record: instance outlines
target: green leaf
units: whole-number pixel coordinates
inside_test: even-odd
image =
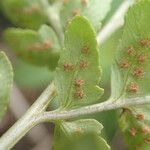
[[[133,107],[127,108],[123,110],[123,112],[120,117],[119,121],[119,125],[122,133],[124,137],[124,138],[129,150],[133,150],[138,148],[141,150],[149,150],[150,148],[150,116],[149,118],[150,110],[150,106],[148,105],[149,106],[143,105],[145,106]]]
[[[93,119],[84,119],[82,120],[83,119],[71,122],[63,122],[61,125],[63,129],[67,132],[67,135],[71,137],[71,136],[75,136],[73,135],[76,134],[77,131],[77,135],[79,131],[79,134],[87,133],[94,133],[98,135],[102,134],[101,133],[101,131],[103,127],[99,122]],[[81,133],[80,132],[81,130]]]
[[[9,100],[9,96],[10,92],[13,82],[13,74],[12,67],[8,59],[5,54],[1,51],[0,52],[0,119],[1,119],[6,111]]]
[[[111,2],[113,0],[64,0],[64,3],[62,9],[60,13],[60,17],[61,17],[63,27],[66,27],[67,23],[70,21],[73,16],[78,15],[82,15],[88,18],[89,20],[93,25],[97,32],[99,30],[101,26],[101,22],[105,17],[109,11],[110,10]]]
[[[42,25],[38,32],[34,31],[35,30],[23,29],[18,29],[14,28],[6,30],[5,33],[5,38],[7,42],[17,55],[21,58],[36,65],[40,65],[41,66],[46,65],[50,67],[50,69],[55,69],[56,66],[59,58],[59,54],[60,46],[58,42],[58,40],[54,32],[50,27],[46,25]]]
[[[53,150],[84,150],[82,149],[91,150],[110,150],[110,148],[107,144],[104,139],[100,137],[101,131],[103,127],[99,122],[93,119],[82,119],[84,120],[79,120],[71,122],[63,122],[55,127],[55,140],[53,148]]]
[[[46,67],[43,66],[43,67],[36,66],[29,63],[24,62],[26,61],[21,61],[21,60],[16,58],[15,60],[14,71],[15,77],[14,79],[16,83],[19,87],[24,88],[30,90],[30,89],[33,90],[37,90],[41,89],[45,87],[52,81],[54,77],[52,76],[54,75],[52,71],[51,71]]]
[[[117,52],[116,61],[113,66],[112,71],[112,98],[113,100],[131,99],[137,97],[141,98],[150,95],[150,65],[149,61],[150,55],[150,24],[149,20],[150,16],[150,0],[141,0],[131,7],[126,15],[124,28],[122,38],[119,44],[118,50]],[[130,150],[137,149],[146,150],[150,149],[150,120],[149,115],[150,111],[150,107],[148,104],[147,106],[133,107],[124,108],[119,120],[119,124],[125,138],[128,146]]]
[[[149,89],[150,91],[150,76],[149,78],[150,72],[150,62],[149,64],[150,52],[149,50],[150,46],[150,22],[148,22],[150,16],[149,12],[150,8],[150,1],[146,0],[140,2],[135,4],[134,6],[130,8],[125,19],[125,24],[123,33],[122,38],[119,44],[116,58],[116,62],[114,64],[112,68],[112,97],[116,97],[114,98],[117,99],[120,97],[128,97],[126,98],[140,97],[145,96],[150,94]]]
[[[78,106],[90,104],[98,100],[101,96],[103,92],[103,91],[98,85],[100,80],[101,74],[101,70],[99,64],[99,52],[94,31],[89,23],[84,17],[76,16],[72,21],[69,26],[65,34],[65,46],[63,50],[61,51],[60,58],[57,70],[56,69],[55,82],[58,92],[57,100],[58,98],[61,107],[78,107]]]
[[[43,23],[46,23],[46,17],[45,17],[43,9],[40,3],[40,0],[31,0],[33,1],[27,0],[2,0],[2,2],[3,10],[6,15],[13,23],[22,27],[32,28],[36,28],[36,29],[40,27]]]
[[[112,0],[111,4],[111,8],[107,15],[102,22],[102,24],[106,25],[104,24],[107,23],[115,13],[117,10],[117,8],[118,10],[121,5],[125,0]],[[131,1],[132,1],[133,0],[131,0]]]

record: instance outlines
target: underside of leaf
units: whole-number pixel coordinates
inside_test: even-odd
[[[150,94],[150,36],[150,24],[149,20],[150,16],[150,0],[142,0],[137,2],[131,7],[126,15],[125,22],[122,39],[120,41],[115,62],[112,68],[112,99],[115,100],[130,99],[132,102],[132,98],[138,97],[142,99],[142,97],[149,96]],[[148,117],[150,112],[150,106],[142,106],[138,107],[132,107],[124,108],[119,121],[120,127],[126,140],[127,145],[131,150],[135,149],[146,150],[150,149],[150,130],[149,132],[150,124],[150,118]]]
[[[56,126],[55,133],[55,142],[53,148],[53,150],[84,150],[82,149],[91,150],[110,150],[110,148],[104,139],[100,137],[101,130],[103,126],[100,123],[93,119],[82,119],[84,120],[80,120],[69,122],[63,122],[60,124]]]
[[[112,96],[116,97],[116,99],[117,99],[122,96],[130,98],[135,97],[140,97],[144,96],[149,95],[150,86],[150,77],[149,79],[150,71],[150,62],[149,64],[150,53],[149,48],[150,50],[150,27],[149,29],[150,24],[148,20],[149,20],[150,14],[149,15],[150,8],[149,4],[150,2],[147,0],[142,1],[136,4],[132,7],[129,10],[125,19],[126,21],[122,38],[118,47],[117,55],[116,57],[116,61],[113,66],[112,71]]]
[[[12,67],[8,59],[5,54],[1,51],[0,52],[0,119],[1,119],[5,112],[6,112],[9,99],[9,97],[11,89],[13,82],[13,74]]]
[[[63,6],[61,12],[60,12],[62,24],[65,28],[69,21],[71,21],[72,17],[76,16],[77,15],[81,15],[87,17],[88,19],[92,24],[96,30],[97,31],[99,30],[101,26],[101,22],[105,17],[109,11],[110,9],[111,1],[113,0],[64,0]]]
[[[5,33],[5,38],[7,42],[17,55],[21,58],[36,65],[43,66],[43,65],[48,66],[49,66],[50,69],[55,69],[56,66],[59,58],[59,54],[60,46],[57,38],[54,32],[50,27],[46,25],[42,25],[38,32],[37,32],[33,30],[25,29],[21,29],[11,28],[6,30]]]
[[[36,28],[36,29],[40,27],[40,26],[46,22],[46,18],[43,11],[39,0],[31,0],[33,1],[27,0],[2,0],[2,8],[7,17],[15,24],[20,26],[23,27]]]
[[[78,107],[82,105],[87,105],[96,102],[101,96],[103,92],[103,91],[98,85],[100,80],[101,74],[101,70],[99,64],[99,52],[95,34],[91,26],[88,21],[84,18],[79,16],[76,16],[69,25],[65,34],[65,46],[63,50],[61,51],[60,58],[57,70],[56,71],[55,83],[58,91],[58,95],[57,99],[59,100],[61,108],[62,107],[66,107],[64,108],[73,107]]]

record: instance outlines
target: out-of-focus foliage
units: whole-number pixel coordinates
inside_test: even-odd
[[[0,120],[6,111],[9,100],[9,97],[13,81],[13,74],[12,67],[8,59],[5,54],[1,51],[0,52]]]
[[[59,58],[59,54],[60,48],[58,40],[54,32],[50,27],[46,25],[42,25],[40,29],[37,32],[33,30],[25,29],[21,29],[11,28],[6,30],[5,33],[5,38],[7,41],[7,42],[12,48],[16,54],[17,55],[21,58],[34,64],[41,66],[45,65],[49,66],[50,69],[55,69],[56,66]]]
[[[137,97],[141,98],[149,95],[150,85],[150,65],[149,61],[150,55],[150,30],[149,26],[150,26],[149,20],[150,16],[150,0],[141,0],[131,7],[128,12],[125,19],[125,25],[124,25],[122,38],[119,44],[118,49],[116,56],[115,62],[112,68],[112,94],[113,100],[119,99],[120,101],[125,98],[132,99]],[[124,136],[129,149],[133,150],[138,148],[143,150],[147,150],[150,148],[149,143],[150,145],[150,131],[149,110],[150,108],[148,104],[147,106],[133,107],[129,107],[124,109],[119,120],[119,124],[122,132]]]
[[[37,90],[44,87],[50,83],[52,81],[54,73],[51,70],[50,72],[48,67],[41,67],[33,65],[29,63],[27,63],[19,59],[16,59],[15,61],[14,68],[14,72],[15,76],[14,76],[15,78],[14,79],[19,86],[25,88],[30,89]]]
[[[88,18],[89,21],[91,22],[97,32],[99,30],[101,26],[101,22],[106,16],[110,9],[111,4],[112,0],[64,0],[63,6],[60,13],[60,16],[63,27],[67,27],[66,26],[73,16],[78,15],[82,15]]]
[[[22,27],[32,28],[36,29],[40,27],[42,24],[46,23],[46,17],[42,6],[40,2],[40,0],[1,0],[2,5],[2,9],[5,14],[13,23]]]
[[[55,144],[54,142],[53,150],[80,150],[84,149],[89,150],[95,149],[93,150],[110,150],[110,148],[104,140],[104,139],[100,137],[101,131],[103,127],[100,123],[93,119],[84,119],[80,120],[72,122],[63,122],[60,124],[56,126],[55,131]]]

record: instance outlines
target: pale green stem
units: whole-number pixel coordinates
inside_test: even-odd
[[[97,37],[97,41],[99,45],[103,43],[117,30],[123,26],[124,22],[124,17],[126,13],[129,8],[135,1],[136,0],[124,0],[122,3],[110,19],[108,23],[104,26],[98,34]]]
[[[135,106],[147,104],[150,104],[150,96],[146,96],[144,97],[140,97],[129,99],[119,99],[115,101],[112,99],[108,100],[104,102],[88,106],[82,107],[77,109],[62,111],[48,112],[44,112],[39,116],[39,120],[41,120],[41,122],[53,121],[62,120],[73,118],[90,114],[97,113],[105,111],[119,109],[119,108],[123,108],[131,106]]]
[[[12,148],[29,130],[36,125],[40,123],[39,116],[38,118],[39,114],[40,114],[44,112],[46,108],[49,103],[54,97],[56,94],[55,88],[53,83],[51,85],[47,87],[47,88],[36,101],[22,118],[13,125],[0,139],[0,150],[8,150]]]
[[[0,142],[0,150],[8,150],[12,148],[31,128],[40,123],[45,122],[55,122],[55,121],[68,119],[81,116],[84,115],[96,113],[125,107],[139,105],[150,104],[150,96],[134,98],[130,99],[126,99],[114,101],[111,99],[101,103],[83,107],[76,109],[64,111],[60,110],[57,110],[49,112],[45,112],[45,110],[50,101],[53,99],[56,94],[56,90],[53,84],[49,86],[37,100],[31,107],[27,113],[12,127],[1,137]]]

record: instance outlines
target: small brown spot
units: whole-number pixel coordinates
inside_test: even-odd
[[[144,75],[144,71],[143,68],[142,68],[138,67],[140,68],[135,68],[133,72],[133,75],[138,78],[142,77]]]
[[[40,10],[40,6],[37,4],[33,4],[32,6],[23,8],[23,12],[26,14],[31,15],[31,14]]]
[[[75,81],[75,86],[80,87],[84,84],[84,80],[78,79],[76,80]]]
[[[83,90],[79,89],[81,90],[77,90],[75,94],[75,97],[78,98],[82,99],[84,97],[84,93]]]
[[[148,134],[150,131],[149,127],[148,126],[144,126],[144,128],[143,126],[141,130],[143,134]]]
[[[136,117],[138,120],[143,121],[145,118],[144,113],[140,113],[136,115]]]
[[[68,72],[73,70],[73,65],[69,63],[66,63],[62,66],[64,67],[64,71]]]
[[[150,45],[150,40],[148,39],[143,39],[139,41],[139,44],[143,47],[149,47]]]
[[[131,82],[128,86],[128,91],[131,93],[137,93],[138,89],[139,91],[139,86],[135,83]]]
[[[144,142],[147,144],[150,144],[150,138],[148,137],[149,138],[145,138]]]
[[[52,48],[52,44],[50,40],[46,40],[46,42],[45,40],[43,44],[45,49],[51,49]]]
[[[120,62],[120,67],[126,69],[130,66],[129,65],[128,60],[125,59]]]
[[[138,61],[142,63],[144,63],[145,62],[147,57],[146,56],[145,54],[140,54],[138,57]]]
[[[68,0],[63,0],[63,4],[66,5],[68,2]]]
[[[87,55],[89,54],[89,48],[87,46],[83,46],[85,47],[82,47],[81,52],[82,54]]]
[[[130,56],[134,56],[135,52],[134,48],[131,46],[129,46],[127,50],[127,54]]]
[[[80,68],[83,69],[87,68],[88,66],[88,62],[86,60],[82,60],[80,63]]]
[[[81,0],[81,4],[84,6],[86,6],[88,2],[88,0]]]
[[[74,16],[82,14],[81,13],[79,9],[74,9],[72,13],[73,15]]]
[[[137,132],[137,130],[135,128],[131,128],[129,131],[132,136],[135,136]]]
[[[121,113],[129,112],[127,113],[131,113],[131,109],[130,109],[126,107],[121,108],[123,109],[123,112]]]
[[[28,14],[26,15],[31,15],[33,12],[32,8],[30,7],[28,8],[23,8],[23,13]]]
[[[39,4],[36,3],[31,6],[32,12],[35,12],[40,10],[40,8]]]

